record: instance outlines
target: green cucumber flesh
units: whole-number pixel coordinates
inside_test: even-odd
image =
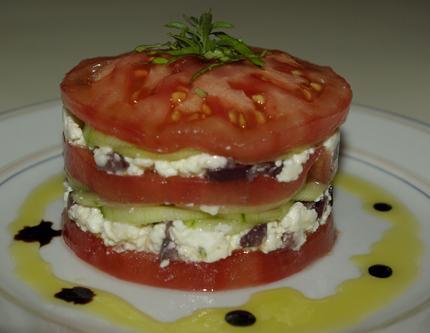
[[[113,151],[118,153],[126,157],[156,160],[174,161],[186,158],[200,153],[199,151],[192,149],[183,149],[183,150],[171,153],[161,154],[147,151],[127,142],[112,136],[108,135],[96,130],[88,125],[85,125],[83,131],[84,138],[90,147],[111,147]]]
[[[326,185],[320,183],[314,182],[308,182],[293,196],[293,200],[296,201],[314,201],[318,198],[323,194],[327,187]]]
[[[80,205],[90,207],[98,207],[106,206],[107,202],[94,193],[92,192],[76,190],[72,190],[71,194],[73,201]]]
[[[200,219],[184,221],[184,224],[188,227],[194,229],[198,229],[206,231],[215,231],[221,225],[225,225],[230,227],[229,231],[226,233],[231,235],[239,233],[244,230],[252,228],[256,224],[249,223],[243,218],[236,220],[227,220],[220,218],[211,218],[207,219]]]
[[[75,179],[68,174],[66,172],[65,178],[67,183],[73,190],[84,191],[89,191],[88,187]]]
[[[105,206],[99,207],[107,220],[136,225],[145,225],[162,222],[178,220],[184,221],[188,225],[199,228],[206,228],[210,230],[214,229],[219,223],[230,225],[235,230],[252,227],[257,224],[280,220],[288,211],[291,205],[290,202],[277,208],[266,211],[262,211],[258,213],[242,213],[220,214],[213,216],[203,212],[169,206],[119,207]]]
[[[177,220],[187,221],[188,225],[200,228],[206,227],[212,230],[217,224],[224,223],[232,226],[235,231],[245,229],[261,223],[265,223],[282,219],[286,214],[294,201],[312,201],[319,197],[325,188],[322,184],[308,183],[291,199],[281,203],[274,207],[268,205],[257,207],[220,207],[219,213],[215,215],[211,215],[200,210],[195,207],[182,207],[163,205],[128,205],[111,203],[106,201],[94,193],[78,187],[73,187],[72,197],[75,202],[83,206],[99,208],[107,220],[138,225],[145,225],[155,223]],[[69,180],[69,184],[75,186],[80,184]]]
[[[201,212],[178,208],[171,206],[166,206],[122,207],[104,206],[100,208],[105,218],[109,220],[123,223],[127,223],[135,225],[141,225],[178,220],[187,220],[208,218],[211,215]]]

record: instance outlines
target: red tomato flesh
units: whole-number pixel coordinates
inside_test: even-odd
[[[260,176],[251,181],[246,180],[224,181],[211,181],[203,178],[174,176],[166,178],[149,171],[140,176],[126,176],[111,174],[97,168],[92,152],[86,148],[82,148],[65,143],[64,148],[65,169],[68,174],[108,201],[123,203],[143,203],[158,204],[169,203],[179,205],[193,203],[197,205],[217,205],[228,206],[241,205],[245,206],[270,204],[287,199],[293,195],[306,181],[307,175],[324,150],[320,147],[303,166],[303,170],[298,179],[290,182],[279,182],[272,177]],[[319,172],[318,177],[312,177],[327,185],[331,182],[331,170],[324,168]],[[325,158],[330,158],[329,154],[324,154]],[[319,163],[324,166],[328,163]]]
[[[63,212],[63,236],[66,243],[81,259],[107,273],[121,279],[142,284],[158,287],[184,290],[203,291],[217,291],[255,286],[279,280],[299,271],[317,259],[327,254],[335,243],[336,233],[331,215],[328,219],[327,223],[319,227],[316,232],[309,235],[305,244],[297,251],[285,248],[270,252],[266,254],[259,251],[246,252],[242,251],[235,251],[231,256],[213,263],[195,263],[179,261],[172,261],[166,268],[161,268],[158,255],[150,253],[131,251],[117,253],[110,247],[105,246],[100,238],[89,232],[84,232]]]
[[[333,133],[345,120],[352,96],[351,90],[347,82],[328,67],[318,66],[293,57],[281,51],[273,51],[264,58],[265,65],[262,69],[244,61],[221,66],[191,81],[192,75],[207,64],[197,57],[184,57],[168,65],[159,65],[148,63],[148,56],[143,53],[130,53],[116,57],[84,60],[68,73],[61,84],[62,97],[65,107],[80,119],[98,130],[154,152],[167,153],[186,148],[193,148],[212,154],[230,157],[239,162],[251,164],[272,160],[293,148],[318,144]],[[197,94],[196,89],[206,95]]]

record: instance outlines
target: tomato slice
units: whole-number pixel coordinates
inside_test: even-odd
[[[273,160],[279,155],[299,146],[309,146],[321,142],[335,131],[345,119],[352,97],[351,90],[347,82],[328,67],[318,66],[293,57],[281,51],[272,51],[264,58],[265,65],[262,69],[244,61],[218,67],[191,81],[192,75],[207,64],[198,58],[187,56],[167,65],[150,64],[147,54],[134,52],[116,57],[84,60],[67,74],[61,85],[62,97],[65,107],[82,120],[98,130],[154,152],[167,153],[186,148],[193,148],[213,154],[230,157],[239,162],[251,164]]]
[[[104,245],[102,240],[90,232],[84,232],[72,221],[67,217],[67,213],[63,212],[63,237],[68,246],[83,260],[103,271],[118,278],[138,283],[159,287],[185,290],[204,291],[216,291],[254,286],[275,281],[286,277],[301,270],[312,262],[328,253],[334,244],[336,237],[336,231],[331,217],[328,218],[327,223],[319,227],[316,232],[309,235],[305,244],[297,252],[287,248],[280,249],[266,254],[259,251],[248,252],[236,251],[231,256],[213,263],[194,263],[179,261],[172,261],[166,268],[161,268],[158,255],[143,252],[129,251],[119,253]]]
[[[252,181],[245,180],[223,181],[211,181],[203,178],[193,177],[164,177],[149,171],[140,176],[122,176],[108,173],[97,168],[91,151],[65,143],[64,148],[65,169],[68,174],[108,201],[123,203],[143,203],[158,204],[169,203],[179,205],[193,203],[197,205],[261,205],[273,203],[284,200],[290,197],[304,184],[309,171],[322,152],[323,148],[318,149],[303,166],[303,171],[297,180],[289,182],[279,182],[272,177],[258,176]],[[329,170],[322,170],[317,180],[328,185],[331,179]]]

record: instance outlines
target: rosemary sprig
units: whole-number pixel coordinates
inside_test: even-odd
[[[149,55],[154,56],[151,61],[152,63],[163,64],[172,62],[183,56],[193,55],[205,60],[208,64],[193,75],[192,80],[208,71],[225,64],[239,61],[246,60],[259,67],[264,65],[263,57],[265,56],[267,51],[265,50],[260,53],[256,53],[250,48],[240,39],[235,38],[220,30],[234,27],[231,23],[220,21],[214,22],[210,9],[198,18],[193,16],[188,17],[184,15],[185,22],[175,21],[164,25],[168,28],[178,30],[178,33],[171,33],[167,34],[174,39],[165,43],[151,44],[144,44],[134,48],[138,52],[145,52]],[[162,57],[166,54],[171,57]]]

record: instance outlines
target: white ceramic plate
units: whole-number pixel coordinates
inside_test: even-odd
[[[420,225],[424,250],[423,259],[420,264],[420,272],[415,282],[394,301],[368,316],[358,324],[345,328],[342,332],[423,332],[427,332],[430,324],[430,234],[430,184],[428,173],[430,162],[428,145],[430,141],[430,126],[413,120],[386,112],[353,105],[348,120],[343,129],[342,171],[359,176],[393,194],[412,211]],[[0,332],[123,332],[123,328],[91,315],[77,307],[73,310],[69,305],[62,306],[43,299],[14,273],[15,264],[9,253],[9,247],[12,241],[7,224],[14,220],[20,205],[32,189],[50,176],[62,171],[61,141],[61,105],[59,100],[0,114],[0,291]],[[65,246],[60,237],[41,250],[42,258],[50,263],[55,274],[65,280],[113,292],[157,320],[170,321],[189,315],[195,310],[208,307],[240,307],[255,291],[287,286],[300,290],[309,297],[322,297],[335,293],[337,284],[361,274],[348,258],[356,254],[366,253],[388,227],[384,221],[371,219],[354,197],[341,191],[336,200],[335,217],[341,235],[332,253],[304,271],[288,279],[259,288],[252,288],[226,293],[191,293],[168,291],[121,282],[95,270],[75,258]],[[61,200],[56,200],[46,212],[44,217],[60,228]]]

